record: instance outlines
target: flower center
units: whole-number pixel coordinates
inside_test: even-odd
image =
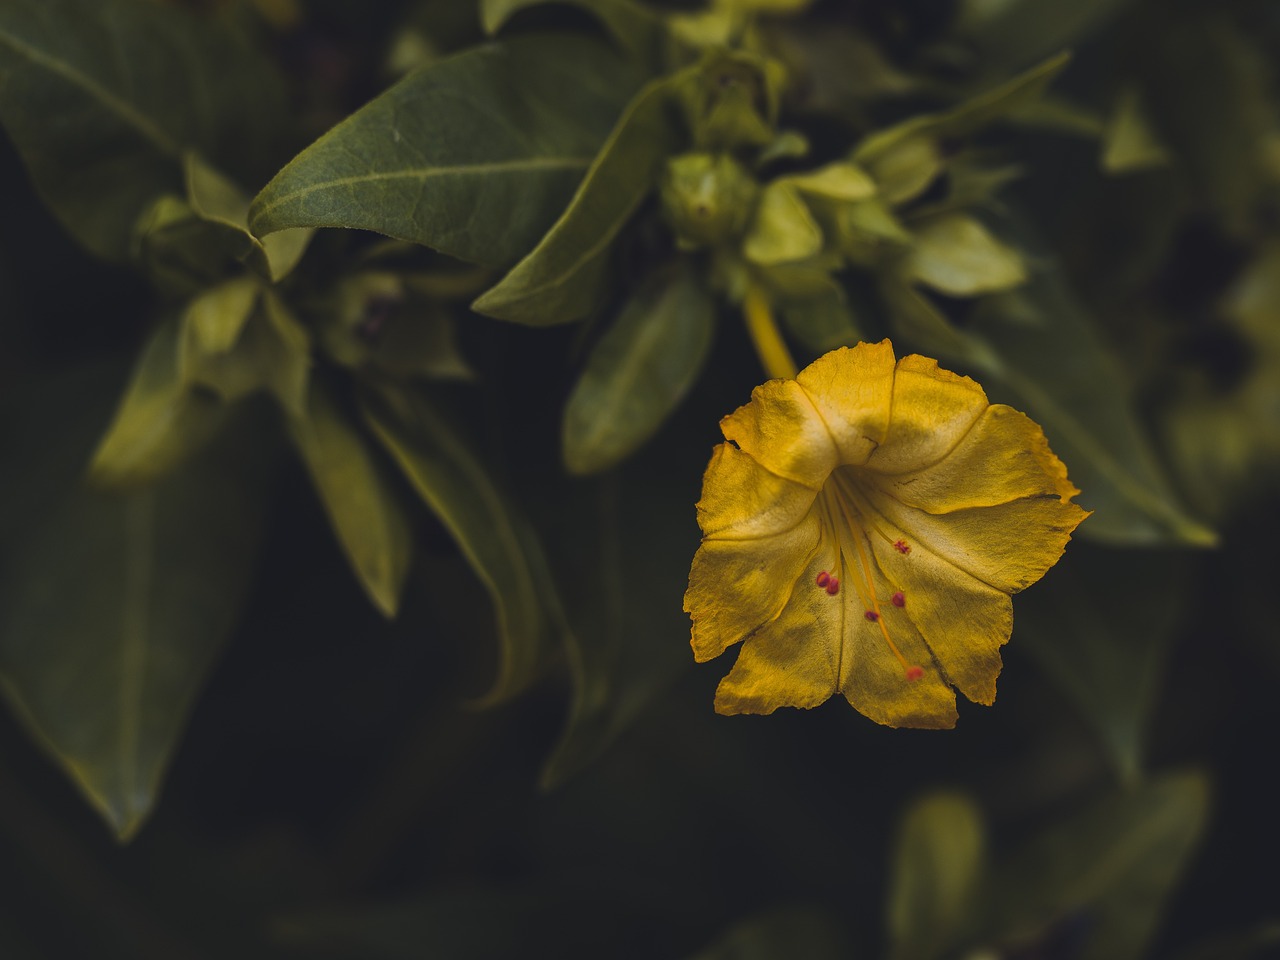
[[[835,572],[824,571],[818,575],[817,585],[834,597],[837,593],[844,565],[849,565],[853,587],[864,608],[864,619],[868,625],[879,630],[891,653],[903,668],[905,677],[911,682],[923,677],[923,668],[908,662],[894,641],[885,620],[877,593],[868,551],[871,545],[869,530],[880,536],[886,543],[905,556],[911,549],[905,541],[890,539],[858,505],[860,498],[853,479],[844,470],[836,469],[824,486],[821,498],[828,522],[837,544]],[[905,594],[898,590],[889,599],[894,607],[903,608],[906,602]]]

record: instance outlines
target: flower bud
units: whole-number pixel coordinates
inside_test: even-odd
[[[664,215],[674,231],[681,246],[686,248],[718,245],[734,239],[741,234],[755,201],[758,185],[748,171],[731,155],[696,152],[680,155],[668,161],[660,192]]]

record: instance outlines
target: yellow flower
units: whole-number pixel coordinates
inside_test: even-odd
[[[702,663],[744,640],[737,662],[718,687],[714,706],[719,713],[769,713],[781,706],[815,707],[839,691],[865,716],[889,726],[948,728],[956,722],[954,688],[979,704],[994,702],[1001,649],[1012,631],[1012,594],[1038,580],[1061,556],[1072,531],[1089,514],[1068,500],[1077,493],[1036,423],[1004,404],[991,405],[976,382],[939,368],[936,361],[912,354],[896,362],[888,340],[829,352],[791,379],[772,380],[755,389],[750,402],[720,422],[726,442],[717,446],[707,469],[697,515],[704,537],[693,561],[684,609],[691,614],[693,655]]]

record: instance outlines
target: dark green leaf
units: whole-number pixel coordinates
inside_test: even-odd
[[[40,193],[69,231],[96,255],[123,260],[131,251],[133,227],[140,214],[161,194],[180,192],[182,151],[195,148],[213,158],[226,155],[234,172],[247,173],[242,158],[258,158],[276,139],[282,108],[276,79],[254,54],[211,22],[197,20],[159,4],[122,0],[6,0],[0,7],[0,120],[17,146]]]
[[[466,260],[496,265],[507,264],[529,250],[552,222],[585,172],[636,81],[630,69],[606,44],[581,38],[541,36],[515,39],[472,49],[415,71],[328,132],[281,170],[252,203],[250,228],[260,237],[289,227],[320,226],[366,229],[421,243]]]
[[[888,905],[888,929],[892,960],[931,960],[945,955],[968,925],[984,878],[984,830],[981,815],[971,800],[962,794],[937,793],[917,801],[909,808],[900,828],[894,858]]]
[[[598,305],[604,293],[611,243],[656,183],[664,160],[677,149],[677,127],[672,108],[672,79],[659,79],[649,84],[635,97],[599,153],[566,210],[539,243],[503,280],[476,300],[472,309],[497,318],[539,326],[570,322],[582,318]]]
[[[473,375],[457,344],[455,319],[451,310],[440,302],[433,288],[438,278],[431,275],[413,276],[381,271],[364,271],[342,278],[330,292],[318,335],[327,354],[337,363],[354,368],[369,368],[400,378],[419,376],[435,379],[470,379]]]
[[[1193,16],[1183,17],[1151,36],[1149,67],[1153,81],[1144,84],[1144,102],[1156,127],[1188,176],[1197,199],[1211,208],[1228,232],[1241,239],[1258,233],[1259,205],[1272,203],[1279,179],[1274,146],[1280,134],[1275,97],[1273,48],[1242,29],[1241,20],[1209,4]]]
[[[565,462],[571,472],[581,474],[596,472],[619,462],[647,440],[673,411],[695,380],[709,351],[714,330],[714,304],[707,290],[690,269],[661,270],[638,290],[592,352],[581,377],[570,396],[564,417],[563,436]]]
[[[617,43],[642,62],[651,62],[659,52],[659,44],[665,32],[662,21],[654,12],[631,0],[561,0],[581,7],[597,18],[609,31]],[[524,8],[546,4],[549,0],[480,0],[480,11],[484,30],[490,35],[496,34],[512,15]]]
[[[778,136],[776,125],[786,72],[778,61],[739,49],[727,49],[730,43],[709,44],[698,65],[672,78],[696,149],[712,151],[736,150],[745,147],[765,148]],[[709,17],[725,17],[731,24],[736,18],[733,13],[724,9],[710,12]]]
[[[957,28],[980,48],[983,63],[990,69],[1016,69],[1025,63],[1070,46],[1129,4],[1130,0],[1076,0],[1072,3],[1047,5],[1036,0],[964,0]]]
[[[132,836],[152,811],[164,772],[206,675],[230,633],[250,579],[261,509],[262,465],[251,437],[236,429],[171,476],[153,486],[120,496],[80,489],[72,474],[53,484],[64,493],[45,497],[39,511],[23,518],[17,535],[5,538],[0,586],[0,678],[7,699],[38,741],[65,770],[123,840]]]
[[[355,575],[371,601],[384,616],[395,617],[412,556],[411,523],[374,450],[337,405],[321,382],[314,382],[309,389],[305,415],[289,417],[290,434],[313,481],[332,526]]]
[[[1133,410],[1127,382],[1121,368],[1057,274],[1044,269],[1035,274],[1014,300],[990,299],[982,305],[967,339],[988,349],[997,357],[983,386],[1026,412],[1044,427],[1053,449],[1067,465],[1071,481],[1083,491],[1077,502],[1096,513],[1079,528],[1084,536],[1121,544],[1179,543],[1203,546],[1215,543],[1214,533],[1186,515],[1174,497]],[[1029,324],[1024,313],[1029,306],[1039,318]],[[1001,396],[1001,384],[1010,395]]]
[[[1273,920],[1260,924],[1250,929],[1215,937],[1207,941],[1196,944],[1176,954],[1177,960],[1263,960],[1268,957],[1273,957],[1280,946],[1280,920]]]
[[[736,924],[714,943],[698,953],[692,960],[789,960],[794,957],[809,960],[846,960],[851,956],[845,934],[833,917],[824,911],[809,907],[791,907],[776,909]]]
[[[591,764],[688,668],[689,623],[680,603],[687,584],[687,565],[699,538],[688,508],[698,497],[700,469],[654,469],[651,461],[662,463],[663,451],[653,449],[593,481],[589,488],[565,487],[543,533],[564,606],[566,647],[575,691],[563,735],[541,773],[544,787],[555,788]],[[655,448],[665,444],[667,435],[655,439]],[[631,506],[646,503],[644,511]]]
[[[571,897],[544,889],[477,887],[468,884],[445,891],[435,891],[396,901],[298,914],[275,921],[275,939],[293,949],[330,960],[421,960],[438,957],[453,960],[507,960],[520,956],[577,957],[614,957],[631,946],[620,926],[620,906],[600,896]]]
[[[187,201],[196,215],[215,226],[234,231],[242,240],[245,250],[239,256],[262,277],[276,282],[288,274],[302,257],[314,232],[311,228],[296,228],[275,232],[260,241],[248,231],[249,198],[230,180],[201,160],[196,153],[188,153],[184,158]]]
[[[1166,776],[1101,802],[1041,836],[1000,869],[989,891],[994,933],[1003,943],[1036,943],[1053,923],[1075,917],[1084,920],[1087,938],[1076,956],[1081,960],[1135,960],[1143,956],[1149,939],[1158,927],[1163,910],[1206,826],[1209,803],[1207,780],[1197,773]]]
[[[143,212],[136,226],[135,256],[161,295],[173,300],[188,299],[232,276],[242,274],[244,261],[254,256],[254,242],[245,232],[228,223],[210,220],[198,215],[187,202],[177,196],[164,194]]]
[[[1001,363],[992,349],[979,338],[967,335],[954,325],[929,296],[914,287],[905,278],[895,279],[890,277],[882,279],[880,293],[891,313],[895,329],[918,349],[936,357],[962,361],[984,371],[992,372],[1001,369]]]
[[[782,299],[779,305],[781,316],[788,332],[815,357],[842,346],[852,346],[864,338],[844,291],[836,281],[829,280],[822,289],[809,296]]]
[[[540,596],[538,568],[545,562],[526,521],[495,485],[484,468],[440,415],[419,395],[386,388],[367,398],[363,408],[365,419],[417,492],[450,532],[492,598],[497,617],[500,651],[499,672],[494,684],[484,699],[488,704],[513,696],[535,678],[546,656],[552,633]]]
[[[1015,628],[1017,646],[1031,655],[1051,679],[1058,684],[1096,732],[1121,782],[1133,785],[1141,775],[1147,724],[1159,686],[1167,648],[1183,619],[1191,592],[1187,555],[1147,552],[1109,551],[1081,544],[1070,547],[1068,560],[1019,600]]]
[[[946,165],[938,142],[943,139],[968,136],[997,120],[1009,115],[1037,98],[1049,83],[1066,65],[1070,56],[1064,53],[1053,57],[1001,85],[980,94],[943,113],[919,115],[869,135],[853,150],[852,159],[869,170],[886,196],[894,203],[904,202],[920,193]]]

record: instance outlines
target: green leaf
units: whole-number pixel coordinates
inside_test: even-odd
[[[1151,79],[1143,84],[1144,102],[1193,189],[1196,201],[1209,207],[1235,241],[1250,242],[1259,232],[1257,221],[1260,204],[1271,204],[1280,176],[1276,156],[1280,133],[1272,74],[1274,58],[1270,45],[1246,29],[1239,19],[1211,5],[1170,21],[1166,28],[1152,34],[1144,63]]]
[[[184,377],[213,391],[230,403],[258,390],[270,391],[288,413],[300,415],[307,407],[307,391],[310,374],[310,339],[307,331],[270,289],[260,289],[256,309],[243,319],[237,319],[246,300],[243,291],[256,281],[233,280],[193,301],[183,318],[185,326],[181,355]],[[237,325],[240,329],[230,349],[220,351],[206,346],[211,335],[219,346]],[[219,313],[218,322],[227,328],[215,334],[210,331],[216,322],[207,318],[213,313]],[[195,328],[202,322],[203,332]]]
[[[1139,960],[1158,925],[1165,905],[1206,827],[1210,795],[1206,778],[1196,772],[1166,776],[1100,802],[1045,833],[1001,867],[991,886],[989,899],[994,934],[1008,944],[1033,944],[1051,924],[1076,914],[1089,918],[1087,939],[1076,955],[1081,960]]]
[[[889,204],[901,205],[923,193],[945,167],[946,161],[935,138],[923,133],[904,137],[877,151],[855,151],[854,157],[865,165],[877,183],[881,194]]]
[[[895,330],[918,348],[931,355],[960,361],[984,371],[990,376],[1003,369],[1003,364],[993,349],[979,337],[968,335],[953,324],[932,299],[902,278],[884,277],[880,284],[880,295],[890,310]]]
[[[344,366],[377,370],[398,378],[421,376],[434,379],[468,380],[474,375],[458,347],[453,311],[441,304],[433,288],[439,278],[428,274],[415,276],[381,271],[364,271],[341,278],[326,298],[318,338],[331,359]]]
[[[415,71],[333,128],[281,170],[252,202],[250,227],[259,237],[290,227],[337,227],[366,229],[429,246],[465,260],[495,265],[508,264],[529,250],[552,222],[587,169],[637,79],[609,46],[580,37],[541,36],[515,39],[468,50]]]
[[[401,593],[412,559],[411,522],[373,449],[343,412],[321,382],[311,384],[305,415],[288,417],[289,433],[308,471],[348,562],[369,599],[384,616],[392,619],[398,611]]]
[[[361,407],[366,421],[422,499],[447,528],[492,598],[497,618],[500,652],[499,674],[483,703],[494,703],[517,694],[536,677],[544,662],[551,632],[539,587],[543,557],[529,525],[494,483],[484,468],[453,430],[421,395],[386,387],[366,397]]]
[[[184,158],[187,201],[195,214],[212,225],[233,231],[243,241],[244,251],[238,256],[262,277],[277,282],[290,273],[302,257],[314,233],[312,228],[297,228],[279,231],[259,240],[250,233],[248,227],[249,199],[235,184],[205,162],[196,153],[187,153]]]
[[[1023,283],[1026,279],[1026,272],[1021,258],[1017,251],[999,241],[976,219],[960,214],[951,214],[932,219],[917,227],[906,268],[914,279],[946,294],[962,297],[1003,290]]]
[[[262,288],[253,278],[241,277],[221,284],[204,291],[190,302],[183,314],[181,342],[179,346],[179,366],[184,382],[195,381],[200,364],[206,356],[228,353],[236,346],[258,303]]]
[[[1014,300],[996,296],[981,303],[965,337],[999,359],[985,364],[988,391],[1027,412],[1044,427],[1053,449],[1066,463],[1072,482],[1083,491],[1076,501],[1095,513],[1079,528],[1082,535],[1111,543],[1134,545],[1175,543],[1207,547],[1216,541],[1214,533],[1184,513],[1174,496],[1133,409],[1128,386],[1121,367],[1057,273],[1047,269],[1036,272]],[[1029,323],[1025,313],[1029,307],[1039,321]]]
[[[244,232],[229,224],[206,219],[198,215],[187,202],[174,195],[164,194],[143,212],[136,225],[134,256],[162,297],[172,300],[188,299],[232,276],[243,274],[243,261],[252,255],[253,242]]]
[[[786,960],[791,957],[807,960],[847,960],[851,955],[845,932],[831,915],[814,907],[795,906],[775,909],[735,924],[712,944],[697,953],[691,960]]]
[[[566,210],[537,246],[496,285],[476,300],[472,309],[497,318],[539,326],[570,322],[584,317],[598,305],[604,291],[612,242],[657,182],[664,160],[677,149],[677,124],[672,114],[672,78],[653,81],[638,93],[603,146]]]
[[[743,255],[752,262],[764,266],[770,266],[807,259],[819,253],[823,245],[822,231],[795,186],[783,180],[769,184],[761,193],[752,224],[743,242]]]
[[[1017,648],[1028,653],[1063,691],[1097,735],[1121,783],[1135,784],[1142,772],[1147,725],[1159,690],[1167,649],[1184,620],[1193,592],[1187,554],[1106,550],[1086,544],[1072,544],[1068,558],[1043,583],[1019,598],[1015,629]]]
[[[1103,170],[1112,174],[1120,174],[1168,166],[1171,160],[1167,150],[1160,142],[1147,117],[1137,88],[1131,86],[1121,90],[1105,132],[1101,162]]]
[[[882,193],[895,204],[904,202],[919,194],[946,165],[938,144],[939,140],[966,137],[995,121],[1011,114],[1035,99],[1068,62],[1069,54],[1062,53],[996,87],[970,99],[947,112],[919,115],[867,136],[853,151],[851,160],[867,169],[880,186]]]
[[[971,800],[963,794],[939,792],[916,801],[908,810],[899,830],[894,856],[887,911],[890,957],[894,960],[932,960],[945,955],[968,925],[983,881],[985,837],[981,814]]]
[[[4,540],[0,584],[0,688],[36,740],[67,773],[123,841],[133,836],[152,810],[166,768],[207,673],[230,634],[250,580],[262,506],[262,461],[253,438],[235,429],[168,478],[150,487],[120,495],[86,490],[75,484],[75,472],[46,480],[58,493],[43,491],[37,505]],[[8,445],[7,454],[21,463],[44,452],[42,447],[23,452]],[[54,426],[75,436],[80,430],[60,421]],[[38,431],[41,443],[58,432]],[[76,399],[88,400],[82,383]]]
[[[641,286],[623,308],[617,320],[596,345],[566,407],[563,425],[564,460],[571,473],[584,474],[603,470],[625,458],[656,432],[696,380],[708,353],[714,331],[715,308],[707,289],[689,268],[662,269]]]
[[[746,51],[726,49],[727,44],[717,43],[706,49],[698,65],[672,78],[695,148],[709,151],[731,151],[747,147],[766,148],[777,138],[776,124],[786,72],[781,62]],[[722,10],[709,13],[711,17],[723,14]]]
[[[95,483],[105,486],[124,486],[150,482],[168,473],[211,438],[225,419],[226,408],[213,397],[191,391],[180,362],[180,322],[175,318],[162,322],[145,345],[112,422],[90,461],[89,476]]]
[[[1280,313],[1280,245],[1273,241],[1260,246],[1232,283],[1231,289],[1216,308],[1249,350],[1249,365],[1228,391],[1211,381],[1183,391],[1165,412],[1165,444],[1177,465],[1180,484],[1197,505],[1218,519],[1245,514],[1271,489],[1276,468],[1280,463],[1280,344],[1280,326],[1275,322]]]
[[[1031,60],[1048,55],[1076,43],[1131,3],[1131,0],[1079,0],[1066,4],[1046,4],[1033,0],[962,0],[956,28],[965,38],[980,47],[981,62],[994,69],[1015,68]]]
[[[653,62],[659,52],[659,45],[665,33],[663,22],[654,12],[632,0],[559,0],[582,8],[597,18],[611,34],[616,42],[640,61],[646,63]],[[480,12],[484,31],[491,36],[497,33],[512,15],[525,8],[547,4],[548,0],[480,0]]]
[[[278,81],[259,57],[208,19],[198,19],[158,4],[119,0],[6,0],[0,7],[0,120],[19,151],[40,194],[67,229],[94,254],[120,260],[130,255],[134,223],[159,195],[180,191],[182,151],[194,148],[213,158],[225,157],[234,172],[257,176],[257,161],[276,141],[283,109]]]
[[[894,214],[883,198],[875,197],[864,200],[840,205],[835,222],[840,232],[842,252],[854,263],[873,266],[882,262],[887,254],[899,252],[914,242],[912,236]]]
[[[702,464],[692,463],[685,469],[668,444],[680,443],[673,431],[664,431],[644,454],[585,484],[561,485],[558,495],[539,515],[557,589],[552,595],[562,599],[566,651],[573,681],[573,698],[564,730],[541,775],[544,788],[555,788],[582,771],[603,754],[681,676],[687,675],[689,626],[680,601],[687,586],[687,563],[698,543],[697,527],[688,520],[688,505],[698,499]]]
[[[865,338],[857,323],[845,292],[839,284],[829,278],[822,288],[808,296],[782,298],[778,304],[781,316],[788,332],[816,358],[841,346],[852,346]]]

